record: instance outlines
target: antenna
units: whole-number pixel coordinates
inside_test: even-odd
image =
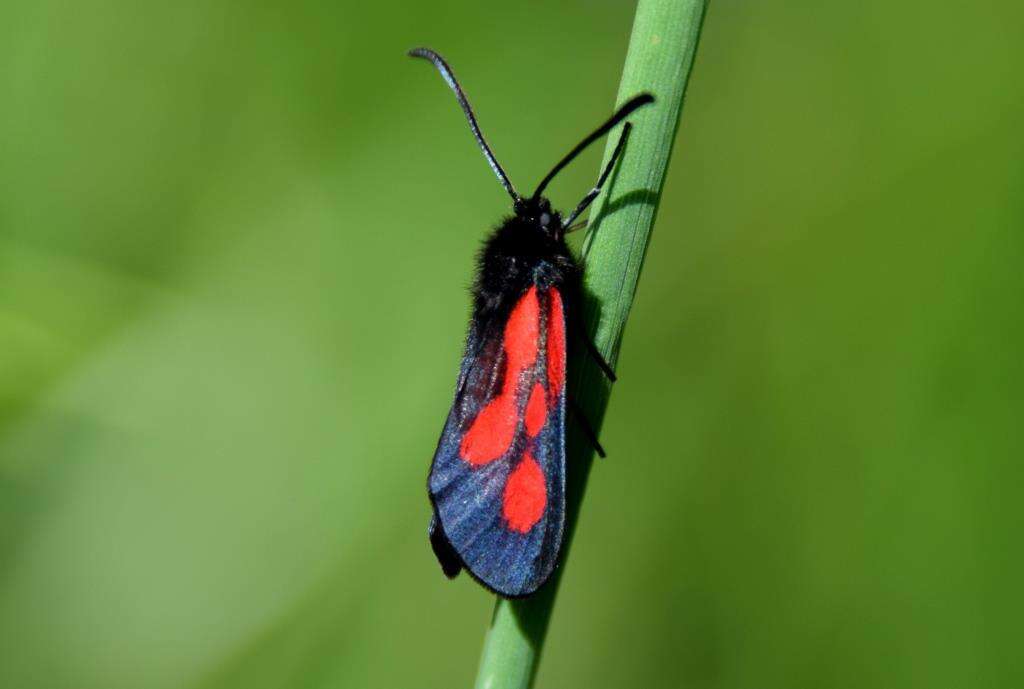
[[[450,67],[439,54],[428,48],[416,48],[408,52],[408,56],[426,59],[434,65],[454,93],[468,121],[469,125],[478,144],[492,169],[505,189],[516,203],[522,199],[516,191],[502,167],[498,162],[481,132],[474,113],[463,91]]]
[[[585,196],[578,204],[571,214],[563,222],[563,229],[567,234],[571,229],[571,225],[588,206],[596,199],[612,171],[628,139],[632,125],[628,121],[624,126],[612,155],[594,187]]]
[[[643,93],[632,98],[615,112],[612,117],[584,139],[575,147],[560,161],[554,167],[540,183],[531,198],[536,200],[553,178],[589,145],[604,135],[634,111],[643,106],[654,102],[654,97],[649,93]]]

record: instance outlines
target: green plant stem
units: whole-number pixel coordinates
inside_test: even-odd
[[[641,109],[630,117],[634,127],[624,155],[595,205],[589,234],[584,244],[585,268],[585,321],[598,349],[613,367],[616,363],[625,326],[647,248],[681,112],[686,85],[694,59],[706,4],[705,0],[639,0],[617,100],[619,104],[642,91],[654,93],[657,103]],[[511,601],[499,599],[486,638],[476,683],[477,689],[527,689],[533,682],[559,582],[561,567],[544,587],[530,598]],[[570,420],[567,457],[567,526],[563,545],[562,564],[564,568],[594,451],[576,424]],[[596,430],[600,428],[611,387],[598,367],[581,350],[570,360],[575,364],[569,390]],[[609,135],[602,166],[609,159],[618,137],[618,130]]]

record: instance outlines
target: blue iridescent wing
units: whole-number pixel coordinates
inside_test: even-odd
[[[431,541],[446,574],[453,577],[461,566],[487,587],[508,598],[529,595],[547,580],[558,561],[564,525],[566,325],[561,294],[557,289],[531,286],[519,299],[504,323],[487,325],[470,334],[454,400],[432,464],[427,487],[436,512],[431,524]]]

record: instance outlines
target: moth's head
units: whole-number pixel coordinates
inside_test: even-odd
[[[556,241],[561,241],[565,235],[562,226],[562,219],[558,211],[553,210],[548,199],[543,197],[537,198],[520,198],[515,201],[513,207],[516,217],[535,228],[548,237]]]

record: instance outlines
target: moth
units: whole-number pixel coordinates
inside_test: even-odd
[[[450,67],[436,51],[419,47],[408,54],[431,62],[456,96],[482,153],[512,200],[512,214],[501,221],[485,243],[480,254],[472,294],[472,314],[452,404],[431,465],[427,487],[434,513],[429,528],[430,542],[445,574],[452,578],[464,569],[489,590],[508,598],[530,596],[547,581],[559,561],[565,523],[567,345],[570,334],[582,336],[599,365],[613,381],[614,374],[578,326],[582,271],[564,238],[577,227],[572,224],[596,198],[624,150],[631,126],[627,121],[611,157],[595,185],[565,218],[541,195],[553,178],[586,148],[638,109],[655,101],[647,92],[633,97],[559,161],[527,198],[517,192],[482,134],[470,104]],[[581,414],[576,414],[599,450],[604,454]]]

